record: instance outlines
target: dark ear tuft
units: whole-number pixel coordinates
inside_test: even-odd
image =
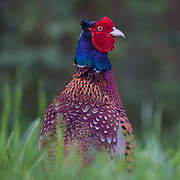
[[[86,19],[82,21],[81,22],[82,29],[89,28],[93,27],[93,26],[96,22],[97,21],[92,21],[90,22]]]
[[[88,20],[86,19],[81,21],[81,25],[83,29],[87,27],[89,27],[89,25],[90,25]]]

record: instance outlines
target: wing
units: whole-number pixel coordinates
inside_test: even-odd
[[[61,127],[63,127],[65,123],[62,119],[61,113],[58,110],[60,106],[60,101],[59,103],[58,97],[53,100],[53,101],[48,107],[48,109],[47,109],[43,119],[43,122],[40,135],[39,144],[39,149],[43,149],[49,142],[53,142],[56,143],[56,135],[57,123],[58,121],[61,125]]]
[[[125,152],[126,162],[129,163],[133,162],[134,156],[133,154],[136,144],[134,136],[134,133],[131,125],[127,117],[125,110],[121,101],[121,99],[118,90],[115,80],[114,73],[111,71],[109,71],[106,76],[107,81],[108,79],[109,84],[107,87],[108,94],[111,94],[113,102],[115,103],[115,108],[118,113],[119,113],[120,121],[120,125],[121,129],[119,130],[120,132],[122,131],[125,138],[126,144]]]
[[[136,145],[135,137],[134,136],[134,132],[130,123],[128,119],[125,111],[123,107],[121,107],[120,111],[119,109],[120,119],[120,125],[122,129],[123,133],[124,136],[126,141],[125,156],[127,165],[127,169],[129,170],[134,169],[134,152]]]

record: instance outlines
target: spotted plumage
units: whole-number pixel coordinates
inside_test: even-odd
[[[82,22],[83,31],[80,38],[74,62],[75,62],[76,70],[70,81],[65,87],[58,97],[55,98],[48,108],[44,117],[44,121],[42,126],[40,138],[40,147],[41,149],[49,143],[49,141],[54,142],[56,141],[57,127],[58,122],[63,134],[63,139],[65,154],[67,153],[73,144],[77,144],[79,153],[85,153],[93,149],[104,151],[108,151],[112,158],[117,156],[126,158],[127,162],[131,162],[133,160],[132,156],[135,145],[134,133],[123,106],[121,102],[114,75],[107,53],[114,48],[115,36],[123,36],[122,32],[114,28],[112,21],[109,18],[105,17],[103,19],[97,22],[89,22],[86,20]],[[106,43],[104,47],[98,47],[103,45],[102,41],[98,44],[101,39],[107,37],[112,42]],[[107,31],[103,32],[102,31],[107,29]],[[93,37],[97,37],[94,40]],[[94,44],[93,42],[97,40]]]

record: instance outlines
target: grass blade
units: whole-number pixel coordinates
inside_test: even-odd
[[[18,71],[17,76],[17,83],[15,89],[14,97],[13,102],[13,130],[15,133],[15,137],[14,142],[15,144],[18,143],[18,142],[20,138],[20,115],[21,109],[22,93],[22,81],[21,76],[22,76],[20,71]]]
[[[11,104],[10,92],[10,88],[8,83],[6,83],[4,84],[3,93],[3,107],[1,119],[0,137],[0,144],[1,150],[4,148],[5,142],[7,138],[7,131],[8,133],[7,127],[10,114]]]
[[[34,121],[33,121],[24,134],[24,135],[21,140],[20,139],[19,145],[22,149],[19,157],[19,161],[22,162],[23,160],[25,151],[27,146],[31,140],[32,136],[39,124],[39,119],[38,119]]]
[[[156,108],[153,120],[153,128],[155,136],[157,140],[160,140],[161,135],[162,121],[162,116],[163,112],[161,103],[158,103],[156,106]]]

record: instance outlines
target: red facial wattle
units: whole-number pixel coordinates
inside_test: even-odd
[[[115,47],[115,41],[116,41],[114,37],[110,34],[113,30],[113,23],[109,18],[105,17],[103,19],[99,21],[91,28],[88,29],[92,32],[92,40],[94,47],[100,51],[100,52],[104,53],[112,51]]]

